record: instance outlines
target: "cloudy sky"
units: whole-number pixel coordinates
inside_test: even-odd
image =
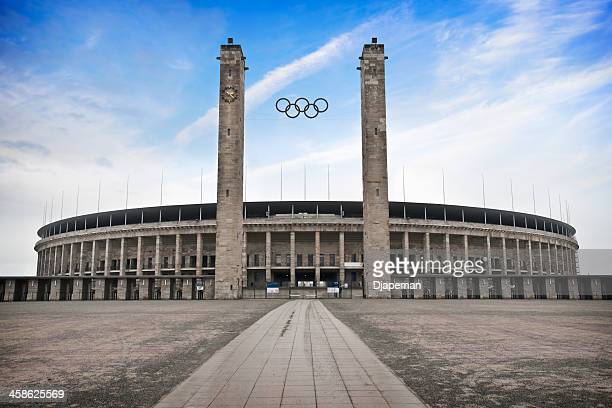
[[[612,3],[604,1],[580,2],[533,1],[413,2],[288,2],[255,6],[248,1],[194,3],[78,2],[3,1],[0,7],[0,211],[0,275],[35,274],[36,229],[46,220],[75,215],[77,185],[80,192],[78,213],[96,212],[98,185],[101,181],[101,210],[123,208],[129,174],[129,206],[159,205],[160,173],[164,171],[163,204],[200,202],[200,170],[204,171],[204,202],[215,200],[216,134],[218,87],[218,47],[230,35],[243,47],[248,64],[246,130],[247,200],[279,200],[281,160],[284,168],[284,200],[304,199],[303,171],[306,166],[307,200],[327,199],[327,166],[331,169],[331,199],[354,200],[361,199],[359,72],[355,70],[362,45],[375,35],[386,46],[390,199],[402,200],[402,167],[406,169],[406,200],[442,202],[442,169],[445,173],[447,203],[482,206],[481,178],[484,174],[487,206],[511,209],[510,179],[514,188],[514,208],[533,213],[532,185],[536,193],[536,213],[549,215],[548,190],[552,199],[552,217],[571,220],[583,248],[612,248],[612,217],[608,214],[612,195]],[[276,97],[327,97],[331,108],[316,119],[287,119],[273,109]]]

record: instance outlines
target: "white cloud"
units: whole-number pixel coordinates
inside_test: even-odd
[[[190,70],[193,68],[193,64],[189,61],[184,59],[176,59],[168,63],[168,66],[173,69],[178,70]]]

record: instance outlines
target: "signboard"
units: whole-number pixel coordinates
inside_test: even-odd
[[[279,294],[280,290],[279,285],[277,282],[268,282],[266,285],[266,290],[267,294]]]
[[[345,262],[344,264],[345,268],[361,268],[363,267],[363,263],[361,262]]]

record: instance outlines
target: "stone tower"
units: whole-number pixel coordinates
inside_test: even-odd
[[[216,233],[215,299],[236,299],[241,297],[242,275],[243,262],[242,258],[243,226],[243,167],[244,145],[244,95],[245,59],[240,45],[233,44],[233,40],[228,37],[228,44],[221,45],[220,66],[219,125],[218,134],[218,163]]]
[[[385,67],[384,44],[377,44],[377,38],[372,38],[372,44],[365,44],[360,58],[361,90],[362,161],[363,201],[363,211],[364,223],[363,230],[364,266],[364,295],[369,298],[390,297],[390,291],[379,291],[372,288],[372,280],[390,281],[389,276],[385,274],[382,278],[373,278],[373,262],[378,261],[388,262],[390,255],[388,184],[387,161],[386,114],[385,91]]]

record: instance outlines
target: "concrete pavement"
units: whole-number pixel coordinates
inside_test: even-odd
[[[214,355],[188,378],[157,404],[157,408],[238,407],[424,407],[423,403],[374,354],[359,338],[355,333],[337,319],[317,300],[297,300],[288,302],[273,310],[247,329]]]

